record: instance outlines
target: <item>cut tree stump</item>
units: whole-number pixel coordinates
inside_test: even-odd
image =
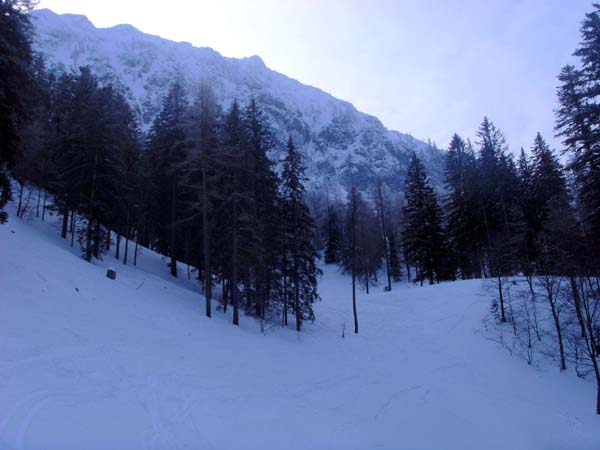
[[[109,268],[106,275],[109,279],[114,280],[116,279],[116,272],[113,268]]]

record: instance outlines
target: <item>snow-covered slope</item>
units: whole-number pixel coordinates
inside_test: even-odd
[[[170,278],[165,264],[157,254],[143,250],[137,269],[108,257],[101,263],[87,264],[59,238],[58,223],[22,222],[11,213],[10,223],[0,227],[0,449],[128,449],[422,449],[591,450],[600,448],[600,427],[593,411],[595,386],[568,373],[532,368],[502,350],[478,331],[489,302],[479,281],[458,282],[422,288],[399,284],[388,294],[379,286],[371,296],[359,295],[360,335],[353,335],[349,279],[327,266],[320,288],[323,299],[316,307],[317,321],[300,334],[273,324],[263,335],[252,317],[243,317],[239,329],[220,311],[210,320],[203,316],[203,301],[194,283]],[[107,265],[116,266],[117,278],[114,282],[104,276]]]
[[[318,188],[328,184],[347,186],[352,178],[364,190],[371,184],[375,174],[382,174],[396,191],[402,188],[409,155],[413,150],[422,156],[430,170],[432,179],[440,184],[442,152],[408,135],[386,129],[377,118],[359,112],[349,103],[335,98],[319,89],[308,86],[267,68],[258,55],[242,59],[228,58],[209,48],[198,48],[186,43],[178,43],[143,33],[128,24],[99,30],[84,16],[66,14],[58,15],[47,9],[33,11],[37,34],[36,47],[47,59],[49,66],[67,70],[90,64],[102,80],[120,84],[124,88],[145,129],[149,127],[170,84],[176,79],[181,79],[192,97],[201,79],[210,80],[225,107],[235,98],[244,103],[253,95],[258,100],[269,116],[282,150],[289,134],[294,136],[305,154],[313,187]]]

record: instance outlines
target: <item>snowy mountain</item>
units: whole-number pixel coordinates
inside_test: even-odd
[[[351,280],[328,265],[318,286],[323,300],[315,305],[316,322],[308,323],[301,334],[272,322],[262,335],[257,319],[243,316],[239,327],[231,326],[231,312],[216,311],[210,320],[203,315],[203,299],[195,282],[171,277],[160,255],[142,248],[136,268],[114,259],[111,254],[92,264],[82,261],[79,250],[60,238],[60,217],[47,215],[46,223],[35,218],[35,206],[25,220],[17,219],[13,202],[9,205],[11,221],[0,229],[0,449],[262,449],[298,450],[303,449],[441,449],[474,450],[599,449],[600,429],[593,407],[595,395],[593,382],[558,370],[556,363],[534,367],[508,353],[490,338],[481,319],[488,312],[490,295],[481,279],[420,287],[402,283],[395,284],[392,292],[384,292],[382,285],[374,286],[369,296],[361,288],[357,299],[361,334],[352,334]],[[105,277],[107,267],[117,268],[116,281]]]
[[[183,42],[178,43],[144,33],[129,25],[120,25],[109,28],[96,28],[85,16],[66,14],[58,15],[47,9],[33,11],[34,22],[37,31],[36,49],[45,55],[49,67],[68,70],[84,65],[90,65],[102,81],[118,84],[124,89],[144,129],[148,129],[160,107],[162,99],[173,80],[180,79],[192,97],[202,79],[209,80],[226,108],[236,97],[243,104],[254,95],[269,116],[281,152],[289,134],[294,137],[305,155],[309,175],[314,189],[347,187],[352,180],[365,190],[371,186],[375,175],[379,173],[394,191],[402,190],[409,156],[415,150],[423,159],[435,184],[440,185],[442,161],[441,151],[408,135],[386,129],[377,118],[360,112],[349,103],[269,69],[258,56],[239,59],[224,57],[210,48],[199,48]]]

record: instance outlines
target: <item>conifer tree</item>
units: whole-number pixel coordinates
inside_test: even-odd
[[[314,224],[309,211],[304,202],[305,189],[304,184],[305,179],[304,170],[300,155],[296,149],[291,136],[288,141],[287,152],[282,171],[283,211],[285,234],[285,250],[288,255],[289,267],[285,268],[291,282],[293,308],[296,321],[296,330],[300,331],[304,320],[314,320],[314,314],[312,304],[319,298],[317,292],[317,278],[320,272],[316,265],[316,261],[318,256],[313,244],[314,238]]]
[[[223,200],[219,192],[219,180],[223,169],[218,156],[220,145],[221,119],[222,112],[211,86],[206,82],[202,82],[191,115],[188,134],[192,141],[188,163],[187,182],[195,193],[189,213],[193,218],[196,214],[201,214],[201,227],[202,243],[201,250],[202,258],[205,304],[205,312],[207,317],[211,317],[212,313],[211,305],[212,293],[212,276],[214,271],[212,253],[215,252],[215,247],[212,243],[214,235],[214,229],[217,207]]]
[[[396,233],[392,230],[389,234],[389,257],[390,271],[393,281],[397,282],[401,280],[402,274],[401,263],[398,250],[397,245]]]
[[[32,59],[32,28],[28,12],[34,7],[34,2],[27,0],[1,0],[0,6],[0,146],[0,224],[5,223],[8,216],[3,209],[5,205],[11,198],[11,189],[7,171],[16,161],[19,151],[19,144],[22,127],[28,117],[28,91],[27,86],[32,83],[31,67]]]
[[[447,191],[447,195],[445,199],[445,208],[447,212],[447,225],[449,244],[463,279],[481,276],[480,246],[481,226],[477,196],[476,175],[476,162],[474,153],[470,145],[466,143],[461,137],[455,134],[452,139],[446,155],[445,168],[445,184]]]
[[[561,85],[558,91],[559,108],[556,112],[556,129],[570,155],[569,167],[575,174],[577,192],[582,207],[583,219],[586,229],[586,238],[594,248],[594,255],[600,254],[600,135],[597,130],[597,125],[600,121],[600,104],[598,100],[598,93],[600,89],[600,53],[598,49],[600,42],[600,4],[594,4],[594,10],[587,14],[581,29],[582,40],[574,55],[580,58],[580,68],[566,65],[559,76]],[[600,260],[596,255],[594,264],[600,267]]]
[[[281,243],[277,239],[280,234],[278,179],[274,169],[274,165],[267,155],[273,146],[272,134],[263,111],[259,107],[256,101],[253,97],[245,109],[244,118],[248,139],[250,157],[247,162],[251,165],[251,175],[248,187],[253,198],[253,224],[255,240],[253,253],[254,261],[249,278],[253,284],[253,297],[250,301],[258,317],[265,320],[265,313],[271,296],[277,289],[279,259]]]
[[[442,266],[444,259],[444,237],[442,225],[442,216],[435,193],[429,182],[425,169],[415,153],[413,152],[407,174],[405,193],[406,204],[403,210],[403,243],[411,264],[415,267],[417,274],[417,280],[422,283],[427,278],[432,285],[436,280],[441,281],[444,277],[444,270]]]
[[[340,256],[342,241],[342,234],[337,211],[335,207],[329,207],[327,213],[327,218],[325,234],[326,240],[326,244],[324,260],[326,264],[335,264],[340,262]]]
[[[258,237],[255,231],[255,212],[254,197],[251,191],[253,173],[248,162],[251,157],[249,150],[248,137],[239,104],[235,100],[225,117],[223,135],[223,157],[225,161],[222,186],[224,200],[220,217],[224,237],[223,248],[227,249],[228,258],[227,269],[233,309],[233,325],[239,325],[240,294],[239,286],[244,277],[248,275],[247,269],[253,265],[253,252]]]
[[[151,203],[151,222],[154,226],[158,249],[163,254],[170,256],[170,271],[172,276],[177,277],[177,264],[178,248],[177,233],[179,190],[179,179],[186,156],[184,124],[184,117],[186,113],[187,104],[183,87],[179,82],[174,82],[163,102],[162,108],[151,127],[148,147],[148,151],[151,162],[153,184],[156,188]]]

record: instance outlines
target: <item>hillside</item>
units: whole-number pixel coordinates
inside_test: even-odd
[[[425,162],[436,184],[440,185],[442,173],[442,152],[435,148],[406,134],[386,129],[377,118],[360,112],[349,103],[269,69],[258,56],[240,59],[224,57],[212,49],[194,47],[188,43],[178,43],[144,33],[127,24],[104,29],[95,27],[86,17],[68,14],[58,15],[47,9],[33,11],[33,21],[37,34],[35,42],[36,50],[44,55],[50,68],[69,70],[89,64],[103,81],[119,85],[123,88],[140,121],[144,130],[148,130],[171,83],[177,79],[183,83],[192,98],[201,80],[208,80],[226,108],[235,98],[244,104],[252,97],[256,98],[269,117],[280,151],[284,148],[290,133],[304,152],[312,187],[316,189],[325,187],[333,192],[339,187],[346,188],[352,179],[363,189],[371,188],[375,174],[380,174],[396,192],[402,189],[409,156],[415,150]],[[278,160],[281,155],[277,153],[272,156]]]
[[[218,311],[212,319],[203,317],[202,298],[195,283],[171,278],[160,256],[143,248],[137,269],[109,258],[93,264],[85,263],[59,236],[56,222],[20,221],[10,209],[11,221],[0,229],[0,449],[254,449],[524,449],[598,449],[600,430],[592,406],[594,384],[550,367],[536,369],[513,357],[486,338],[481,321],[490,303],[481,281],[458,282],[420,288],[400,283],[388,294],[379,286],[371,296],[359,295],[360,335],[351,334],[352,314],[349,279],[327,266],[320,284],[322,302],[314,307],[318,319],[300,334],[271,323],[263,336],[255,319],[243,316],[240,328],[233,327],[228,316]],[[118,271],[115,282],[105,277],[106,268],[111,265]]]

